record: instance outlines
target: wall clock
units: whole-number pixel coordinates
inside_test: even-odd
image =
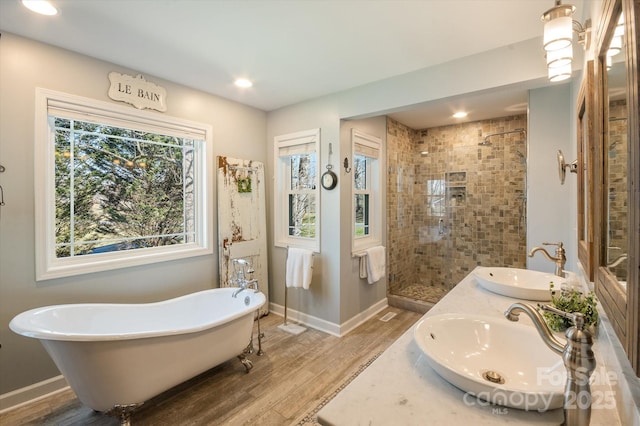
[[[337,184],[338,179],[336,174],[331,170],[332,166],[331,165],[327,165],[327,171],[322,174],[321,179],[321,183],[322,187],[328,190],[331,190],[335,188]]]

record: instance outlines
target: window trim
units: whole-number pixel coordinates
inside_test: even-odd
[[[212,126],[153,112],[137,110],[111,103],[36,87],[35,102],[34,177],[35,181],[35,269],[36,281],[52,279],[155,263],[190,257],[213,254],[213,248],[211,232],[213,228],[213,198],[208,193],[213,180],[213,159]],[[83,114],[96,114],[145,126],[147,128],[163,128],[182,135],[203,136],[205,143],[196,149],[197,163],[194,177],[196,198],[196,231],[195,242],[185,244],[120,251],[65,258],[57,258],[55,254],[55,166],[54,157],[55,147],[51,142],[54,130],[50,128],[48,118],[50,106],[57,108],[65,107]]]
[[[354,164],[354,158],[357,152],[356,144],[364,147],[368,150],[377,151],[377,157],[374,162],[370,156],[365,155],[368,169],[367,178],[367,184],[371,185],[370,189],[369,210],[370,215],[369,220],[369,234],[364,236],[356,236],[355,211],[355,195],[362,192],[355,189],[355,177],[351,175],[351,228],[352,256],[366,249],[382,244],[382,190],[383,186],[382,173],[383,155],[381,138],[367,134],[356,129],[351,129],[351,163]]]
[[[319,187],[320,159],[319,143],[320,139],[320,127],[274,137],[274,246],[288,248],[286,247],[305,248],[319,253],[320,244],[321,202]],[[290,236],[288,232],[289,222],[288,193],[286,186],[288,172],[280,155],[280,149],[285,149],[304,145],[313,145],[316,158],[316,183],[314,191],[316,206],[316,230],[314,238]]]

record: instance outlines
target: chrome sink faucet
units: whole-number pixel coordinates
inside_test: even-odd
[[[556,264],[555,274],[560,277],[565,277],[564,269],[566,262],[566,257],[562,242],[554,243],[543,242],[542,245],[553,245],[557,246],[555,257],[550,255],[546,249],[542,247],[534,247],[529,253],[529,257],[533,257],[537,251],[541,251],[546,258]]]
[[[546,345],[552,350],[562,356],[567,373],[567,379],[564,394],[564,426],[585,426],[589,425],[591,413],[591,393],[589,379],[596,366],[595,356],[592,350],[593,338],[590,332],[584,329],[584,315],[580,313],[568,313],[546,305],[538,305],[542,310],[556,314],[569,319],[575,324],[565,332],[567,341],[564,345],[554,337],[537,309],[527,304],[516,302],[510,306],[504,314],[509,321],[518,321],[520,312],[525,312],[531,319]]]

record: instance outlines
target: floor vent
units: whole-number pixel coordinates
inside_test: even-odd
[[[396,316],[397,314],[393,312],[388,312],[388,313],[381,317],[379,320],[383,322],[387,322]]]

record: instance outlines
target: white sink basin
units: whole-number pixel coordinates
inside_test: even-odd
[[[551,300],[550,287],[550,283],[554,282],[554,288],[559,290],[563,284],[568,280],[553,274],[542,272],[524,269],[504,267],[479,267],[474,270],[474,275],[478,283],[483,287],[492,292],[506,296],[521,299],[540,301],[547,301]]]
[[[419,322],[414,331],[414,339],[425,355],[428,363],[438,374],[451,384],[485,401],[518,409],[545,411],[562,407],[566,372],[561,356],[551,351],[544,343],[535,328],[525,324],[513,323],[506,319],[464,314],[443,314],[425,318]],[[466,395],[463,401],[468,402]]]

